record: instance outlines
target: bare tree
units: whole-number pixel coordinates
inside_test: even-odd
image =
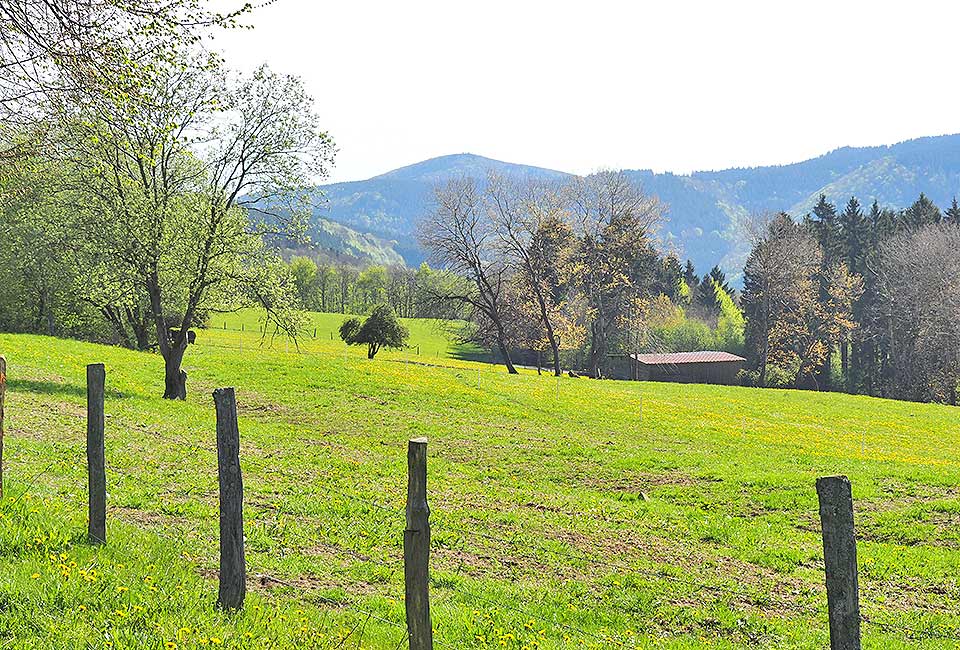
[[[624,173],[610,171],[575,179],[570,188],[570,207],[576,232],[580,240],[577,258],[582,286],[587,298],[590,322],[590,368],[594,377],[602,377],[602,365],[611,348],[611,335],[634,314],[642,313],[641,301],[653,283],[657,256],[654,247],[654,233],[664,217],[664,209],[658,198],[646,195]]]
[[[876,335],[884,341],[888,356],[885,360],[884,382],[886,395],[903,399],[957,403],[957,387],[960,380],[960,257],[956,254],[960,247],[960,226],[943,223],[930,225],[896,234],[881,246],[879,259],[874,263],[878,284],[878,300],[875,306],[875,322],[871,325]]]
[[[747,321],[745,336],[753,356],[752,363],[758,369],[761,386],[770,383],[768,375],[771,367],[778,369],[794,385],[818,388],[815,375],[831,351],[855,326],[852,317],[852,304],[863,292],[862,278],[848,272],[843,262],[823,269],[823,251],[813,232],[802,224],[797,224],[784,212],[771,219],[762,219],[766,230],[754,233],[754,245],[745,267],[743,306]]]
[[[495,248],[496,234],[486,197],[476,181],[470,178],[458,178],[436,188],[434,195],[435,208],[421,222],[419,237],[421,243],[430,253],[432,260],[442,268],[467,280],[466,284],[452,282],[431,287],[435,298],[464,305],[474,312],[481,331],[489,331],[501,353],[509,374],[518,373],[511,359],[510,347],[507,292],[510,268]]]
[[[540,181],[507,179],[491,173],[487,183],[491,212],[498,239],[496,246],[510,263],[521,280],[524,289],[535,305],[544,337],[551,350],[554,374],[561,376],[560,346],[563,330],[569,326],[562,313],[566,302],[566,290],[571,281],[574,235],[569,223],[569,214],[563,187],[557,183]]]

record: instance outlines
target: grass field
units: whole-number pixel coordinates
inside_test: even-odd
[[[853,481],[858,533],[865,648],[960,648],[960,583],[960,420],[957,409],[835,394],[544,377],[451,358],[462,354],[433,323],[411,323],[411,351],[381,353],[373,362],[329,336],[343,317],[316,314],[317,337],[304,340],[300,354],[277,338],[271,348],[260,347],[256,317],[246,312],[212,320],[221,328],[202,331],[185,359],[190,394],[186,404],[162,401],[162,363],[158,356],[38,336],[0,335],[0,350],[9,363],[4,499],[0,505],[0,648],[329,647],[397,648],[403,646],[402,532],[407,439],[428,436],[431,519],[433,524],[432,601],[436,648],[785,648],[825,648],[828,642],[815,478],[843,472]],[[216,612],[217,492],[212,389],[228,384],[238,388],[250,596],[241,614]],[[108,546],[98,549],[85,544],[84,366],[95,361],[107,365]]]

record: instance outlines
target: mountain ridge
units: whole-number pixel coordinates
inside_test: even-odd
[[[960,134],[920,137],[893,144],[837,148],[814,158],[785,164],[735,168],[679,174],[646,170],[623,171],[668,205],[668,220],[659,234],[665,248],[693,261],[701,273],[718,262],[734,279],[740,272],[748,249],[743,232],[743,221],[758,212],[785,211],[798,217],[810,210],[821,193],[840,205],[854,194],[865,206],[876,200],[885,207],[905,208],[923,192],[942,208],[947,206],[954,195],[960,194]],[[337,236],[332,236],[330,223],[341,226],[336,230],[349,239],[388,250],[373,250],[369,260],[363,250],[346,252],[360,262],[401,258],[412,266],[426,258],[415,239],[417,220],[429,207],[433,185],[456,176],[481,176],[492,170],[508,175],[560,180],[574,175],[563,171],[502,161],[470,153],[457,153],[425,159],[366,179],[321,185],[316,192],[324,199],[314,215],[315,231],[325,233],[324,246],[337,251]]]

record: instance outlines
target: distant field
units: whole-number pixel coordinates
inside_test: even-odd
[[[280,340],[261,348],[254,313],[215,317],[186,356],[189,398],[185,404],[162,401],[162,364],[159,356],[45,337],[0,334],[0,351],[9,361],[5,497],[0,507],[0,648],[188,648],[215,645],[243,648],[403,648],[402,541],[407,439],[429,437],[429,496],[433,521],[432,600],[437,648],[825,648],[828,642],[815,478],[843,472],[853,481],[858,532],[861,597],[866,648],[960,647],[960,585],[960,410],[836,394],[544,377],[531,372],[509,377],[499,366],[470,363],[431,322],[410,323],[412,351],[384,351],[373,361],[329,335],[344,317],[316,314],[317,337],[304,340],[300,354]],[[217,496],[212,389],[235,385],[240,406],[250,600],[242,614],[216,614]],[[107,365],[108,548],[85,545],[84,366],[94,361]]]
[[[216,314],[211,317],[208,326],[210,334],[209,342],[234,347],[245,345],[282,351],[297,351],[297,345],[292,345],[285,338],[268,335],[261,339],[263,324],[254,310],[244,310],[236,313]],[[410,356],[420,356],[425,359],[452,358],[466,357],[478,354],[480,350],[472,345],[456,343],[451,322],[426,319],[400,319],[410,333],[407,352]],[[300,350],[305,353],[319,353],[330,354],[346,347],[339,337],[339,326],[352,315],[310,312],[308,325],[305,333],[298,343]]]

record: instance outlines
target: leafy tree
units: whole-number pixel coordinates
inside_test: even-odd
[[[382,303],[386,300],[387,278],[386,268],[380,265],[372,265],[361,271],[356,279],[355,292],[355,298],[358,312],[365,312],[372,306]]]
[[[270,256],[262,240],[267,232],[295,232],[308,210],[299,200],[306,188],[332,164],[333,144],[328,135],[318,130],[309,99],[299,79],[277,75],[263,67],[235,85],[220,87],[212,76],[190,67],[157,64],[151,102],[128,102],[118,106],[109,100],[77,108],[82,117],[64,133],[60,154],[76,171],[78,181],[70,191],[81,200],[75,223],[75,237],[90,239],[118,283],[129,286],[129,295],[146,297],[145,309],[165,363],[165,398],[186,398],[186,374],[181,370],[189,329],[202,321],[207,310],[231,306],[234,300],[260,293],[247,290],[264,269],[281,269],[263,261]],[[249,216],[266,198],[289,197],[281,211],[253,221]],[[264,285],[293,290],[284,281]]]
[[[251,3],[239,3],[225,12],[210,11],[203,0],[1,0],[0,5],[0,123],[23,126],[47,117],[62,101],[109,100],[117,105],[150,97],[157,62],[163,66],[184,64],[183,48],[197,45],[210,29],[238,27],[243,16],[253,8]]]
[[[405,345],[409,335],[407,329],[399,322],[394,311],[387,305],[378,305],[362,323],[358,318],[348,319],[341,324],[339,332],[342,340],[351,345],[366,345],[368,359],[373,359],[381,347],[400,348]]]
[[[290,262],[290,269],[300,302],[306,309],[315,309],[319,307],[317,299],[318,287],[318,275],[319,271],[316,262],[307,256],[294,256]]]
[[[766,230],[755,243],[746,264],[743,299],[744,311],[747,320],[745,336],[753,365],[759,372],[761,385],[766,385],[768,366],[787,372],[796,385],[817,387],[816,375],[833,346],[854,326],[851,314],[852,305],[863,289],[859,276],[850,275],[843,263],[823,269],[823,252],[816,239],[805,226],[796,224],[787,214],[780,214],[770,222]]]

